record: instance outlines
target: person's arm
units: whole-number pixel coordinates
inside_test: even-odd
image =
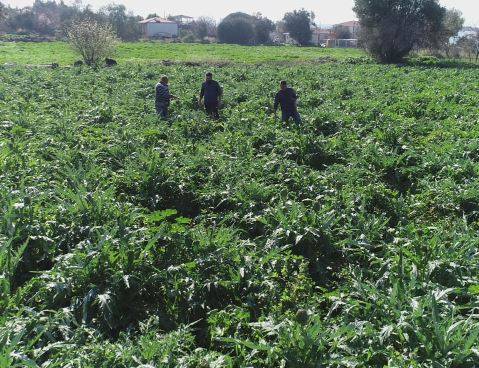
[[[298,98],[297,94],[296,94],[295,90],[292,89],[291,91],[292,93],[292,97],[294,101],[295,99],[295,102]]]
[[[274,112],[275,114],[278,108],[279,102],[279,93],[277,93],[275,97],[274,106]]]
[[[171,94],[170,91],[169,87],[167,86],[166,85],[163,91],[163,95],[164,94],[166,99],[169,101],[176,99],[177,97]]]
[[[169,99],[172,100],[178,99],[179,98],[175,95],[171,94],[169,90],[168,89]]]
[[[298,97],[295,91],[295,90],[292,89],[291,92],[292,90],[292,97],[295,107],[297,107],[297,103]]]
[[[205,85],[203,82],[200,93],[199,102],[201,104],[204,97],[205,91]]]

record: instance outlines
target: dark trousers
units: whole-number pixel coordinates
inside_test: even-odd
[[[166,120],[168,117],[168,104],[161,103],[157,103],[159,104],[156,104],[156,111],[158,115],[159,115],[161,119]]]
[[[205,102],[205,109],[206,113],[215,119],[219,119],[219,103],[217,102]]]
[[[297,110],[291,111],[286,111],[282,110],[282,121],[285,122],[286,122],[290,119],[288,118],[293,118],[293,119],[295,123],[300,124],[301,122],[301,117]]]

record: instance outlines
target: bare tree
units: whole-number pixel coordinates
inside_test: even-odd
[[[436,32],[430,32],[422,45],[432,51],[444,52],[447,57],[450,57],[455,45],[451,40],[458,35],[459,31],[463,28],[465,21],[460,11],[456,9],[447,9],[441,24],[436,30]]]
[[[216,36],[216,24],[215,20],[209,17],[200,17],[192,23],[191,28],[193,33],[197,38],[201,40],[207,37],[212,37]]]
[[[109,24],[103,24],[95,20],[89,19],[85,20],[74,21],[67,32],[69,43],[74,50],[79,53],[87,65],[95,65],[104,58],[111,55],[114,52],[117,42],[114,32]]]
[[[127,11],[126,7],[123,5],[114,4],[110,4],[100,9],[99,14],[109,23],[119,39],[126,41],[137,41],[141,36],[141,28],[138,22],[139,22],[140,18],[133,15],[133,13]]]
[[[457,43],[462,52],[462,54],[466,57],[471,61],[475,58],[476,63],[479,59],[479,32],[475,32],[477,33],[467,35],[460,38]]]
[[[304,9],[294,10],[293,12],[289,12],[284,15],[283,20],[285,28],[292,38],[300,45],[306,45],[311,42],[312,32],[311,27],[314,23],[315,14]]]

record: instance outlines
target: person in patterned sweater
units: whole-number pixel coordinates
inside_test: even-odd
[[[168,110],[171,100],[178,98],[170,93],[168,82],[168,76],[162,76],[159,83],[155,87],[156,94],[155,99],[155,106],[157,114],[163,119],[166,120],[168,117]]]

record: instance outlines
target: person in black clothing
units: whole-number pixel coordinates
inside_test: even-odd
[[[286,81],[281,81],[280,86],[280,91],[276,94],[274,104],[274,110],[275,116],[279,105],[281,106],[282,114],[282,121],[285,122],[292,118],[297,124],[301,124],[301,119],[300,115],[297,110],[297,96],[295,92],[292,88],[288,87]]]
[[[219,101],[223,93],[222,89],[219,84],[215,81],[213,79],[212,73],[206,73],[205,81],[202,85],[200,95],[200,104],[204,103],[205,109],[207,114],[211,116],[215,119],[219,119]]]

